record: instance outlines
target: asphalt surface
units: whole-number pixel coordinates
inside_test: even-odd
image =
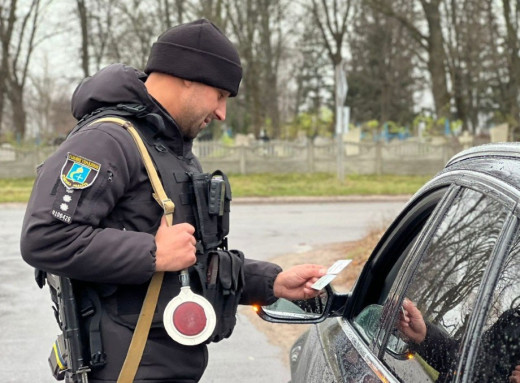
[[[327,199],[271,200],[267,203],[263,200],[241,200],[232,206],[230,247],[242,249],[249,258],[266,259],[285,254],[306,251],[317,245],[361,239],[370,226],[379,226],[382,221],[389,222],[403,208],[406,197],[378,198]],[[33,271],[21,258],[19,251],[19,235],[25,207],[19,204],[0,205],[0,329],[0,383],[33,382],[50,383],[56,381],[51,377],[47,361],[51,346],[59,330],[52,313],[48,291],[39,289],[34,282]],[[280,349],[268,343],[267,338],[253,326],[245,316],[239,314],[236,327],[232,337],[219,343],[210,345],[210,363],[200,383],[248,382],[286,382],[290,379],[288,367],[281,362]]]

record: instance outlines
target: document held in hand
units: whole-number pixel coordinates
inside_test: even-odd
[[[327,270],[327,274],[323,276],[310,287],[316,290],[321,290],[334,280],[339,273],[347,266],[351,263],[352,260],[338,260]]]

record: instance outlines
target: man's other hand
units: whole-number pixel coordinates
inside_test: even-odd
[[[196,240],[194,236],[195,228],[191,225],[187,223],[182,223],[170,226],[168,226],[165,218],[163,217],[159,228],[155,236],[156,248],[156,271],[179,271],[195,264],[196,260]]]

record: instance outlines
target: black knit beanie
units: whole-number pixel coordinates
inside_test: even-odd
[[[144,73],[159,72],[172,75],[184,79],[202,83],[218,88],[229,91],[232,97],[236,96],[242,76],[242,70],[239,56],[237,50],[226,36],[211,22],[205,19],[196,21],[171,28],[159,36],[158,40],[154,43]]]

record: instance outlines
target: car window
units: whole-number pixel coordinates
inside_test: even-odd
[[[433,235],[424,248],[417,264],[411,263],[410,277],[405,280],[402,294],[405,298],[391,326],[392,331],[386,335],[387,341],[383,358],[386,365],[404,382],[443,382],[454,373],[453,368],[457,358],[460,340],[466,328],[479,288],[481,280],[508,212],[500,203],[474,190],[462,189],[454,199],[446,213],[441,219]],[[394,296],[390,295],[384,307],[395,307]]]
[[[520,240],[518,236],[501,269],[491,299],[482,334],[479,339],[476,363],[471,381],[480,382],[509,382],[509,378],[516,366],[520,365],[520,286],[518,280],[520,273]]]
[[[402,266],[430,216],[439,202],[445,195],[448,189],[446,186],[435,190],[418,200],[396,220],[388,230],[363,270],[353,295],[356,299],[356,304],[353,308],[351,323],[368,345],[378,336],[381,326],[381,317],[383,305],[393,285]]]

